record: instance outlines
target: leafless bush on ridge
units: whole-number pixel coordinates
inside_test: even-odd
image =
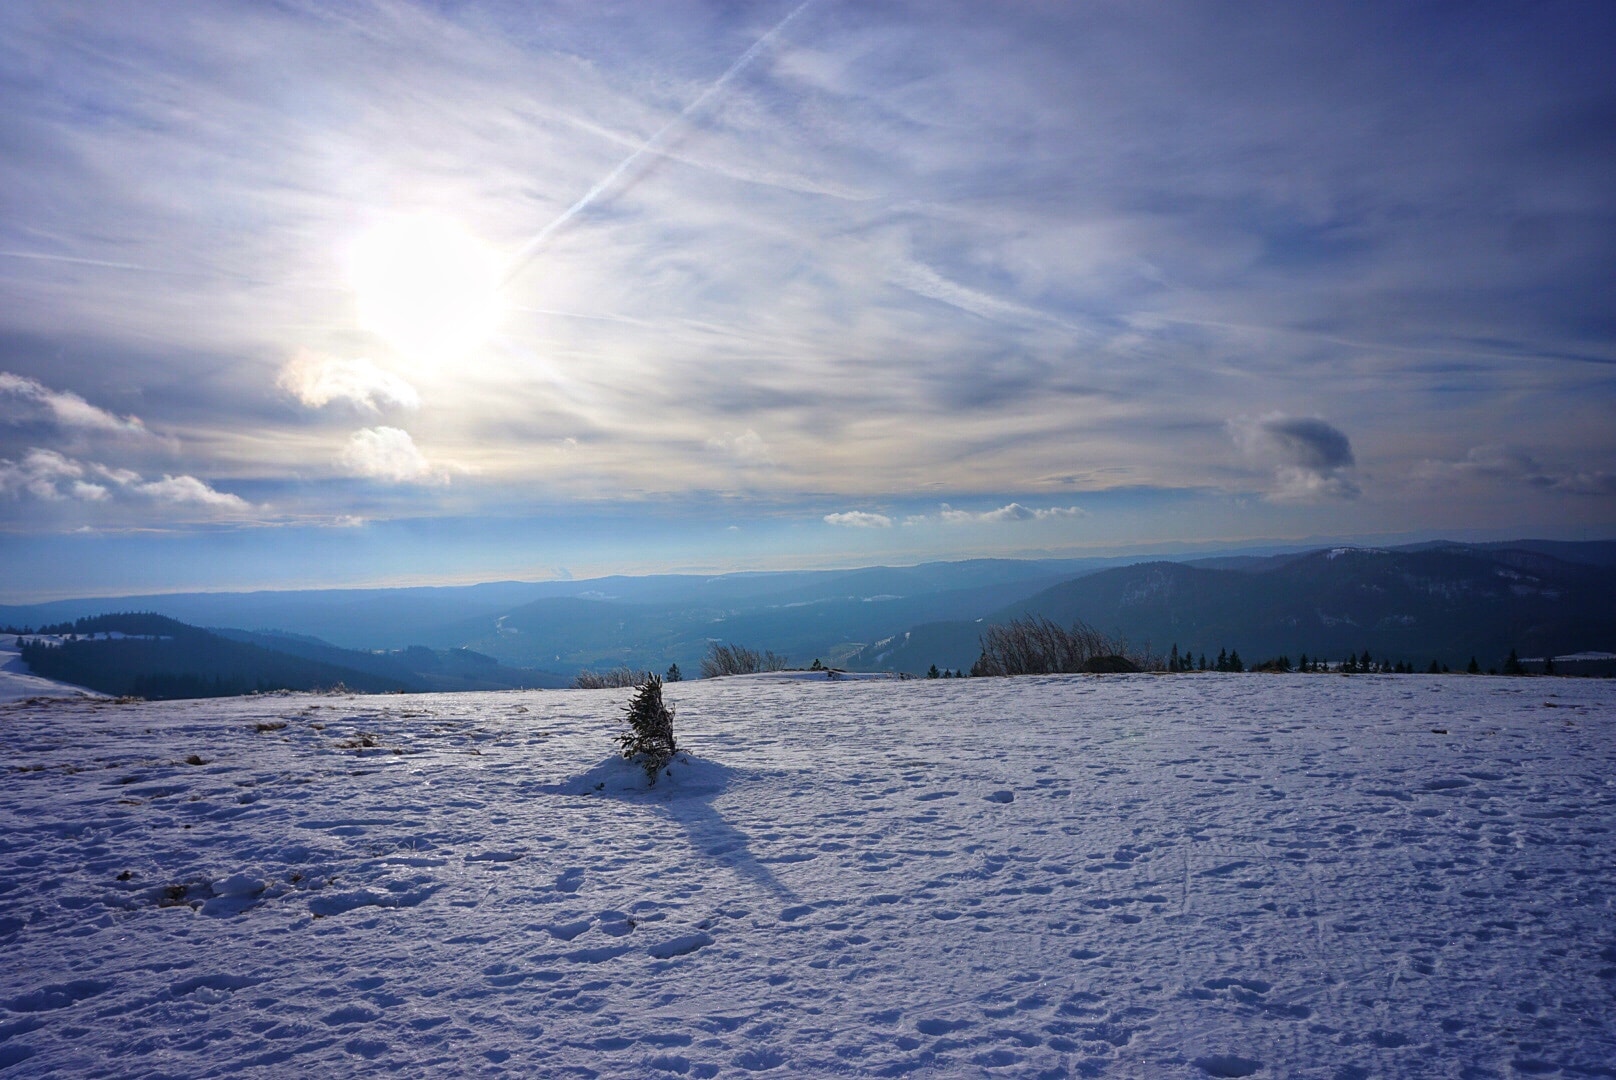
[[[730,675],[753,674],[760,672],[786,670],[787,658],[768,650],[762,653],[741,645],[712,642],[709,647],[708,653],[701,661],[700,669],[702,678],[711,678]]]
[[[605,672],[597,673],[586,669],[579,672],[574,681],[574,688],[583,689],[618,689],[638,686],[649,678],[649,672],[634,671],[623,665]]]
[[[1125,642],[1109,638],[1093,627],[1078,620],[1068,630],[1044,616],[1029,616],[987,628],[980,637],[981,655],[972,668],[972,676],[1138,671],[1147,668],[1151,658],[1143,654],[1131,655]]]

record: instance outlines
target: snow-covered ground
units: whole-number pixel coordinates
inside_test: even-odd
[[[34,675],[21,658],[17,634],[0,634],[0,705],[38,697],[101,697],[93,691]]]
[[[0,801],[0,1059],[7,1075],[96,1077],[283,1075],[738,1076],[1490,1077],[1614,1075],[1616,1038],[1616,683],[1475,677],[1191,675],[906,681],[730,679],[667,687],[690,758],[648,793],[610,753],[627,690],[358,697],[295,696],[136,705],[84,701],[0,706],[0,745],[9,768]]]

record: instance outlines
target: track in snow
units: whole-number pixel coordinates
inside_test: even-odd
[[[649,793],[608,753],[628,692],[533,692],[405,697],[283,697],[137,705],[81,702],[0,707],[0,745],[11,768],[0,801],[0,1070],[20,1075],[135,1076],[395,1070],[406,1075],[695,1076],[1405,1076],[1600,1075],[1616,1057],[1616,684],[1551,678],[1194,676],[825,683],[760,677],[669,686],[687,759]]]

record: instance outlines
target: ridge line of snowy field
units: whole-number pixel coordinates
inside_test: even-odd
[[[1606,681],[1475,677],[1200,675],[885,681],[750,677],[668,685],[683,753],[655,785],[611,753],[627,690],[366,696],[290,695],[188,702],[22,701],[0,706],[7,779],[0,804],[0,1074],[29,1076],[448,1075],[697,1077],[788,1076],[1290,1077],[1607,1075],[1616,1055],[1616,686]]]

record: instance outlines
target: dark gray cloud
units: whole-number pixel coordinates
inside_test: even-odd
[[[1326,421],[1315,417],[1295,417],[1274,413],[1256,420],[1240,419],[1229,425],[1235,441],[1247,455],[1274,467],[1274,481],[1267,493],[1269,498],[1284,502],[1308,502],[1323,499],[1356,499],[1362,492],[1350,473],[1356,462],[1350,441],[1346,434]]]
[[[1259,431],[1285,456],[1287,464],[1301,468],[1324,471],[1353,466],[1355,461],[1349,439],[1344,433],[1321,419],[1301,417],[1270,417],[1258,422]]]

